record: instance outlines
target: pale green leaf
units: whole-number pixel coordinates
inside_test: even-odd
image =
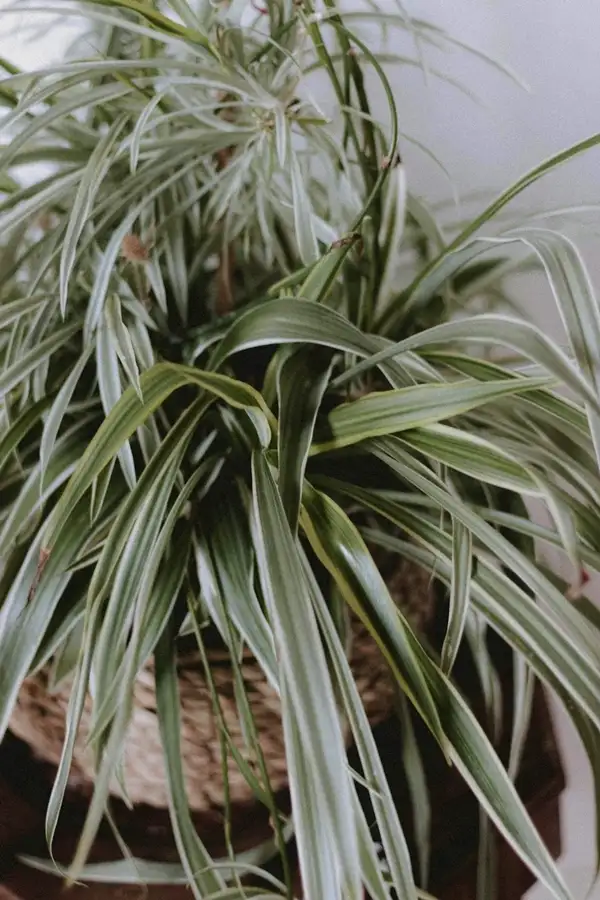
[[[278,383],[279,407],[278,415],[279,421],[278,447],[279,486],[283,504],[292,532],[296,532],[300,508],[304,475],[318,410],[329,382],[333,363],[330,356],[320,357],[317,351],[306,348],[293,353],[285,359],[279,372]]]
[[[40,551],[35,542],[20,574],[13,584],[12,590],[18,614],[10,619],[0,634],[0,657],[3,661],[0,670],[0,737],[5,734],[16,697],[54,612],[70,580],[68,567],[77,554],[85,539],[89,519],[86,504],[79,504],[73,511],[51,554],[41,563],[38,558]],[[35,588],[35,603],[26,603],[32,588]]]
[[[205,511],[207,537],[212,554],[212,563],[228,614],[246,641],[272,685],[277,686],[277,667],[271,627],[261,607],[253,581],[254,571],[253,549],[250,541],[248,516],[242,505],[238,490],[225,490],[217,492],[214,500]],[[218,513],[218,508],[227,508],[227,517]]]
[[[43,340],[39,344],[22,355],[11,365],[0,373],[0,400],[4,399],[7,394],[18,385],[52,354],[67,344],[81,328],[80,322],[73,322],[54,330]]]
[[[127,390],[105,420],[88,447],[54,511],[52,526],[46,535],[46,541],[50,547],[69,515],[70,509],[90,487],[92,483],[133,433],[161,404],[174,391],[185,386],[194,386],[207,392],[206,406],[216,397],[238,408],[252,407],[269,418],[270,413],[255,390],[247,385],[225,376],[169,363],[160,363],[140,375],[140,385],[144,401],[140,401],[132,387]]]
[[[416,847],[419,863],[420,882],[422,886],[428,884],[431,853],[431,829],[432,807],[422,755],[406,697],[398,692],[396,707],[402,731],[402,762],[410,796]]]
[[[475,254],[481,251],[474,245],[465,244],[469,239],[523,191],[556,168],[600,143],[600,133],[581,141],[554,155],[529,171],[498,196],[482,213],[470,221],[457,237],[420,272],[406,292],[406,302],[391,307],[385,326],[388,330],[394,332],[399,328],[406,317],[433,295],[439,286],[455,271],[462,265],[462,256],[466,251],[468,259],[474,247]],[[456,254],[457,259],[452,258]]]
[[[211,868],[212,860],[197,834],[193,824],[187,800],[182,768],[180,742],[180,705],[173,635],[167,629],[158,644],[155,656],[157,709],[166,770],[169,795],[169,809],[175,839],[184,868],[195,897],[200,899],[225,887],[224,880],[217,870]]]
[[[318,618],[326,640],[338,686],[345,708],[367,782],[372,788],[370,798],[382,838],[393,885],[400,900],[407,900],[416,896],[409,853],[397,810],[387,781],[376,744],[348,661],[325,601],[305,556],[303,556],[304,571]]]
[[[98,142],[83,173],[72,205],[66,232],[63,240],[59,271],[60,287],[60,307],[64,317],[67,305],[68,286],[75,262],[78,242],[92,212],[95,198],[112,163],[116,144],[127,121],[127,115],[121,115]]]
[[[108,416],[111,411],[118,403],[123,394],[116,342],[108,324],[108,316],[106,321],[98,328],[95,337],[96,363],[99,392],[105,416]],[[137,479],[135,463],[131,446],[129,442],[124,442],[118,451],[118,458],[124,476],[129,487],[133,488]]]
[[[407,480],[458,519],[502,561],[504,565],[530,587],[560,627],[573,636],[575,651],[584,658],[599,651],[600,642],[597,636],[590,633],[581,616],[568,601],[542,574],[536,566],[508,541],[479,517],[461,500],[448,492],[438,481],[432,472],[400,450],[393,438],[375,440],[372,447],[376,455],[401,477]]]
[[[49,299],[43,295],[39,296],[34,295],[11,301],[0,304],[0,328],[4,329],[15,322],[22,316],[37,311],[42,304]]]
[[[290,785],[302,873],[307,898],[335,897],[362,898],[359,868],[357,864],[357,838],[353,814],[353,789],[344,763],[345,752],[341,725],[316,620],[306,585],[296,543],[289,527],[276,484],[263,456],[255,453],[253,457],[253,510],[256,526],[254,530],[259,574],[278,653],[283,722],[290,777]],[[300,734],[311,736],[310,746],[299,740]],[[320,827],[316,832],[307,827],[315,818]]]
[[[139,380],[139,370],[132,340],[128,329],[123,320],[121,303],[117,295],[111,295],[107,300],[105,309],[106,325],[110,333],[114,346],[117,355],[129,382],[136,390],[142,400]]]
[[[91,347],[83,352],[73,367],[53,402],[46,419],[40,445],[40,458],[42,473],[42,480],[52,455],[58,433],[83,371],[89,360],[91,353]]]
[[[525,654],[529,663],[539,676],[554,687],[562,685],[574,700],[596,723],[600,723],[599,678],[593,662],[589,657],[583,662],[575,656],[576,640],[568,629],[558,627],[548,613],[525,592],[491,563],[484,553],[477,558],[477,569],[471,580],[471,602],[515,649]],[[367,508],[390,520],[405,532],[414,536],[427,550],[372,529],[363,529],[365,537],[394,552],[401,553],[421,563],[450,587],[452,576],[452,552],[451,539],[437,524],[403,504],[350,485],[328,479],[327,486],[337,493],[360,502]]]
[[[570,900],[571,896],[553,859],[535,828],[524,806],[494,750],[469,708],[458,692],[429,658],[419,643],[413,637],[412,642],[438,704],[443,724],[452,747],[451,751],[453,762],[496,826],[527,865],[550,890],[555,897]]]
[[[315,261],[319,255],[319,251],[314,229],[312,215],[312,209],[304,182],[304,177],[296,154],[292,154],[290,173],[295,230],[301,259],[305,266]]]
[[[459,650],[469,609],[471,572],[473,563],[472,556],[472,537],[470,532],[459,520],[453,519],[452,524],[452,558],[453,570],[449,604],[448,623],[441,654],[441,669],[446,675],[451,672]]]
[[[326,495],[307,488],[304,493],[301,524],[314,551],[335,581],[342,595],[353,611],[363,622],[381,649],[402,689],[409,697],[444,750],[446,741],[437,712],[407,637],[410,631],[410,626],[391,598],[388,590],[356,528],[340,507]]]
[[[469,431],[440,424],[435,424],[403,433],[401,439],[403,443],[431,459],[480,481],[535,496],[541,493],[542,489],[529,468],[501,447]]]

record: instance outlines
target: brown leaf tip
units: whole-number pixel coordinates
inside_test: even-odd
[[[40,551],[37,566],[28,594],[28,602],[33,599],[48,560],[50,556],[50,549],[41,547]]]
[[[402,160],[400,154],[397,150],[392,156],[387,155],[382,158],[381,165],[381,169],[386,170],[390,168],[394,168],[402,164]]]
[[[331,249],[337,249],[348,246],[352,245],[362,240],[360,233],[356,232],[352,232],[351,234],[345,235],[331,243]]]
[[[577,580],[571,584],[566,593],[567,599],[574,601],[578,599],[582,596],[583,590],[590,580],[590,575],[583,567],[579,571]]]
[[[149,248],[141,239],[138,235],[132,233],[125,236],[121,245],[121,253],[122,257],[131,262],[136,262],[143,263],[149,261]]]

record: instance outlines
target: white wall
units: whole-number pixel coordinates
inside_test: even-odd
[[[598,84],[597,34],[600,27],[600,5],[594,0],[527,0],[457,0],[453,3],[426,4],[412,0],[411,10],[445,26],[454,35],[507,62],[531,87],[530,94],[522,91],[478,61],[457,50],[453,70],[467,82],[489,106],[481,110],[449,88],[404,94],[407,117],[434,148],[441,148],[444,161],[456,175],[461,187],[489,187],[492,182],[504,183],[536,163],[540,159],[600,129],[600,88]],[[600,198],[599,153],[595,152],[557,177],[541,191],[548,198],[588,197],[591,191]]]

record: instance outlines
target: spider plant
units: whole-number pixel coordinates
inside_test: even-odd
[[[384,63],[424,66],[428,48],[462,43],[431,24],[377,8],[344,13],[331,1],[264,0],[266,6],[186,0],[58,0],[17,9],[81,18],[86,32],[62,63],[28,73],[4,62],[0,224],[0,471],[0,736],[25,676],[55,658],[74,677],[66,740],[46,819],[50,851],[84,699],[93,681],[93,731],[98,777],[69,877],[134,877],[188,882],[196,898],[245,896],[208,853],[192,826],[182,786],[176,660],[179,635],[193,634],[201,647],[210,622],[236,661],[242,646],[249,648],[280,693],[292,805],[292,822],[306,899],[417,898],[426,878],[426,796],[415,806],[421,840],[419,872],[413,870],[402,828],[345,654],[344,608],[361,618],[381,648],[406,704],[413,707],[477,798],[483,813],[557,899],[571,896],[514,788],[535,679],[558,694],[578,727],[598,777],[600,687],[598,619],[581,595],[588,571],[600,568],[600,383],[600,313],[581,258],[570,240],[538,219],[510,221],[510,205],[529,185],[600,142],[598,134],[540,164],[461,226],[445,229],[407,183],[401,122]],[[179,867],[124,860],[116,869],[85,866],[119,764],[137,673],[152,654]],[[484,677],[491,675],[484,637],[489,628],[514,649],[516,702],[509,766],[503,767],[494,748],[494,729],[478,722],[452,679],[461,644],[468,640]],[[395,606],[371,554],[375,547],[417,561],[448,588],[447,634],[439,656],[418,637]],[[523,265],[540,265],[565,324],[567,351],[523,318],[473,311],[473,301],[502,297],[505,276]],[[380,849],[357,800],[357,781],[345,761],[344,722],[348,723],[372,798]],[[571,585],[561,585],[535,560],[537,542],[566,551],[573,572]],[[373,27],[406,42],[406,55],[373,52]],[[271,880],[261,896],[290,896],[291,885]],[[528,513],[532,501],[547,508],[550,524],[540,525]],[[482,897],[494,888],[483,860]],[[374,94],[384,98],[385,115],[374,111]]]

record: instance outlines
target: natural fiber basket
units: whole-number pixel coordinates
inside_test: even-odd
[[[213,703],[200,659],[188,655],[179,660],[179,679],[182,759],[189,804],[194,813],[223,808],[224,790],[219,732],[213,711]],[[127,736],[122,770],[129,800],[133,803],[164,807],[168,805],[163,758],[157,718],[153,670],[150,662],[137,679],[133,714]],[[48,669],[42,669],[23,683],[9,726],[16,736],[30,745],[38,758],[55,766],[59,762],[65,731],[65,719],[70,691],[68,679],[54,692],[48,691]],[[256,660],[249,656],[242,662],[242,671],[273,790],[277,791],[287,786],[286,763],[278,696],[266,680]],[[386,717],[392,708],[394,689],[385,661],[375,643],[360,623],[353,623],[350,662],[369,719],[374,724]],[[417,631],[425,631],[432,617],[433,601],[429,575],[409,561],[402,561],[387,580],[392,597]],[[237,709],[231,667],[213,660],[212,672],[225,724],[234,743],[243,755],[245,744]],[[88,697],[75,747],[72,786],[87,791],[93,783],[94,772],[90,751],[86,744],[92,703]],[[229,759],[229,803],[243,805],[252,800],[252,791],[233,760]],[[115,784],[113,793],[121,793]]]

